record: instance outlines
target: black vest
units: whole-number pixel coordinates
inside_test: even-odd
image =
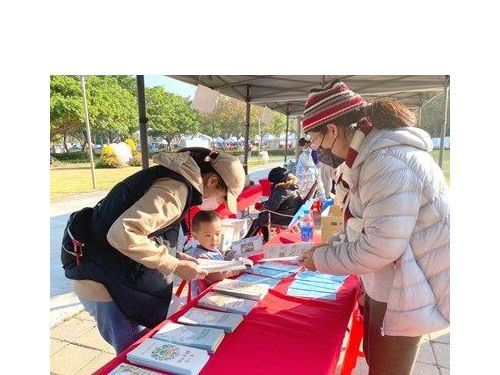
[[[143,196],[156,180],[167,177],[184,182],[188,188],[187,202],[181,215],[174,223],[147,236],[159,244],[164,244],[171,248],[176,248],[180,225],[191,206],[201,204],[202,196],[189,182],[185,177],[159,165],[138,172],[115,185],[105,198],[92,208],[87,207],[70,215],[63,238],[61,258],[66,277],[75,280],[93,280],[102,284],[106,287],[114,302],[125,315],[137,323],[151,328],[163,321],[167,314],[172,294],[172,280],[157,270],[150,269],[127,257],[111,246],[106,238],[108,231],[117,218]],[[74,249],[67,228],[78,241],[84,242],[82,263],[77,266],[76,257],[70,253]]]

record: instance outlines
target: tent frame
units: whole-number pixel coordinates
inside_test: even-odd
[[[411,107],[418,107],[420,115],[427,94],[432,96],[426,101],[427,103],[438,95],[431,95],[437,91],[439,96],[445,90],[445,120],[442,125],[439,164],[442,168],[444,148],[444,136],[449,125],[449,76],[414,76],[410,75],[394,76],[357,76],[353,75],[331,76],[283,76],[267,75],[232,76],[210,75],[206,76],[169,76],[181,81],[195,85],[200,84],[234,98],[245,101],[246,105],[245,139],[244,146],[244,170],[248,175],[248,159],[251,104],[258,104],[279,112],[283,113],[287,116],[286,131],[285,158],[286,164],[289,126],[289,116],[301,116],[307,96],[311,88],[323,86],[337,79],[345,81],[353,90],[369,100],[382,96],[393,96],[399,99]],[[139,122],[143,168],[147,168],[149,164],[147,141],[147,122],[144,89],[144,76],[137,76]]]

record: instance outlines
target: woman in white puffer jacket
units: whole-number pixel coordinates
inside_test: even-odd
[[[450,229],[448,191],[443,174],[430,155],[432,141],[425,131],[412,127],[416,121],[414,113],[395,100],[380,99],[368,105],[360,95],[353,92],[342,82],[336,81],[329,87],[311,93],[306,104],[302,126],[312,140],[312,147],[318,150],[319,160],[335,168],[345,161],[345,167],[340,183],[348,192],[341,203],[343,207],[346,239],[335,238],[331,243],[317,246],[303,257],[303,265],[308,269],[339,275],[359,274],[365,289],[365,323],[364,350],[371,374],[410,374],[417,355],[422,335],[447,328],[449,324],[449,233]]]

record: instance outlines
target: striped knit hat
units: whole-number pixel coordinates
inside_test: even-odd
[[[319,126],[330,123],[335,119],[340,117],[350,111],[367,105],[366,101],[359,95],[350,90],[346,84],[337,79],[324,89],[318,90],[312,90],[308,97],[305,107],[302,125],[305,132],[312,130]]]

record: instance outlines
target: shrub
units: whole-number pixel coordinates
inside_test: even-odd
[[[96,168],[121,168],[126,166],[117,156],[114,152],[112,147],[109,145],[104,145],[102,149],[101,155],[99,159],[97,160],[96,164]]]
[[[133,154],[137,149],[136,145],[133,139],[129,138],[125,140],[125,143],[129,145],[132,151]]]
[[[59,153],[55,154],[51,153],[51,157],[52,157],[57,160],[64,163],[82,163],[89,162],[88,152],[84,152],[78,151],[79,152]]]
[[[137,150],[133,150],[133,157],[129,164],[131,166],[142,166],[142,158],[141,153]]]

